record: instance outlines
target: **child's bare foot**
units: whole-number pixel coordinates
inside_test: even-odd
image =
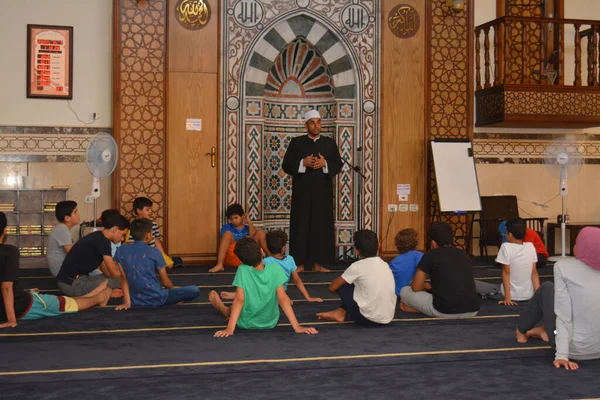
[[[420,311],[416,309],[409,306],[402,302],[400,302],[400,310],[410,313],[420,313]]]
[[[219,311],[224,318],[228,319],[229,317],[230,311],[229,307],[225,306],[218,294],[215,290],[211,290],[213,291],[210,291],[208,297],[211,304],[215,309]]]
[[[527,335],[520,332],[517,327],[516,332],[516,338],[517,342],[522,344],[527,343],[528,339]]]
[[[114,298],[118,298],[123,297],[123,291],[120,289],[112,289],[111,293],[111,297]]]
[[[108,280],[105,280],[99,284],[96,288],[83,297],[93,297],[100,293],[106,289],[108,284]]]
[[[530,330],[526,333],[526,336],[530,338],[537,338],[542,340],[545,342],[549,342],[549,339],[545,326],[539,326],[541,327],[537,327]]]
[[[314,263],[313,268],[314,271],[317,272],[332,272],[329,269],[325,268],[321,265],[317,263]]]
[[[327,312],[319,313],[316,314],[319,320],[320,319],[332,321],[339,322],[344,322],[346,317],[347,311],[341,308],[338,308],[338,309]]]
[[[208,295],[208,298],[212,305],[215,306],[219,303],[221,302],[219,298],[219,296],[215,290],[211,290]]]
[[[225,300],[231,300],[235,299],[235,293],[233,292],[221,292],[220,295],[221,298]],[[209,295],[210,297],[210,294]]]
[[[296,270],[298,273],[303,272],[305,272],[305,269],[303,265],[298,265],[297,268],[297,270]]]
[[[224,269],[223,265],[216,265],[216,266],[208,270],[212,273],[217,272],[224,271]]]

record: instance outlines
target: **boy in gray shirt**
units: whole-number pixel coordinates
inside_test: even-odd
[[[66,200],[57,203],[55,211],[55,216],[59,222],[54,228],[49,236],[47,250],[47,258],[48,266],[52,275],[56,277],[67,254],[71,249],[73,245],[72,235],[70,229],[75,225],[80,223],[80,215],[75,201]]]

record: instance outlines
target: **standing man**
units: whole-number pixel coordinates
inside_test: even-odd
[[[333,179],[341,171],[342,163],[337,145],[333,139],[321,136],[321,116],[315,109],[305,113],[305,122],[308,135],[297,137],[292,139],[284,157],[282,167],[285,172],[293,177],[292,199],[290,229],[290,253],[294,258],[297,264],[299,272],[303,271],[305,263],[312,262],[316,272],[329,272],[322,264],[334,262],[335,254],[334,221],[333,208]]]

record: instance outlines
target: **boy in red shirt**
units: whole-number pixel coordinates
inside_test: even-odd
[[[527,228],[525,235],[522,240],[524,242],[529,242],[533,244],[535,248],[538,257],[537,266],[538,269],[546,266],[549,255],[544,243],[537,232],[530,228]]]

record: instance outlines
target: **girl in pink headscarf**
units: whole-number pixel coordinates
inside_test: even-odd
[[[578,235],[575,248],[575,259],[561,260],[554,265],[554,282],[545,282],[536,292],[519,318],[516,335],[518,343],[525,343],[530,338],[539,338],[552,344],[555,348],[554,367],[574,370],[579,368],[578,364],[569,359],[583,360],[600,359],[600,228],[586,227]]]

